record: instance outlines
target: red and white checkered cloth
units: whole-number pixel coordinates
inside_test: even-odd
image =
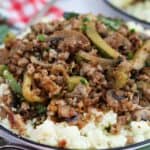
[[[44,7],[49,0],[2,0],[0,4],[0,15],[4,16],[8,21],[10,23],[15,26],[19,28],[21,28],[25,27],[26,24],[39,12],[42,7]],[[50,19],[57,19],[61,17],[62,17],[63,13],[64,12],[60,9],[54,6],[52,6],[49,10],[47,14]]]

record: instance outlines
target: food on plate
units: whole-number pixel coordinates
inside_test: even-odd
[[[101,15],[95,16],[91,14],[83,15],[73,13],[71,14],[65,14],[65,18],[61,21],[45,22],[41,22],[32,26],[30,30],[25,36],[18,38],[8,37],[3,48],[0,51],[0,124],[12,131],[24,137],[37,142],[52,146],[77,149],[94,149],[120,147],[150,139],[150,52],[150,41],[144,33],[136,32],[136,28],[128,27],[126,23],[122,20],[105,17]]]
[[[150,17],[150,1],[148,0],[121,0],[123,1],[117,0],[110,0],[110,1],[113,5],[118,7],[124,10],[128,13],[135,17],[145,21],[150,22],[149,15]]]

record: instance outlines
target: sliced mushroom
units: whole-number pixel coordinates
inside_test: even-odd
[[[50,37],[50,46],[61,50],[64,51],[64,50],[72,52],[75,52],[81,49],[83,50],[84,49],[86,50],[90,48],[90,43],[87,37],[85,36],[81,33],[76,31],[70,30],[71,31],[65,30],[61,30],[63,31],[57,31],[52,35]]]

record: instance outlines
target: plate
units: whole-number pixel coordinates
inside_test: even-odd
[[[128,13],[124,10],[112,4],[111,0],[104,0],[105,3],[111,8],[115,11],[119,13],[125,17],[126,17],[130,20],[131,20],[140,24],[145,28],[150,29],[150,22],[140,19]]]

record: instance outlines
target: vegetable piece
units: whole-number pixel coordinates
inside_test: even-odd
[[[34,92],[34,91],[31,90],[32,80],[32,76],[31,76],[27,74],[25,74],[24,77],[22,89],[22,93],[26,101],[33,103],[33,102],[37,102],[41,103],[45,101],[45,99],[41,97],[36,95]]]
[[[119,58],[117,57],[121,56],[121,54],[109,46],[100,36],[96,30],[95,23],[93,22],[88,22],[87,24],[87,28],[86,33],[87,35],[91,40],[99,49],[100,53],[105,56],[107,56],[113,58]]]
[[[115,81],[114,87],[117,89],[119,89],[123,87],[124,87],[124,86],[127,82],[129,78],[128,73],[122,70],[122,71],[119,70],[114,73]]]
[[[4,25],[0,25],[0,44],[3,43],[4,38],[5,38],[9,31],[9,30],[8,26]]]
[[[37,104],[35,107],[36,110],[39,116],[40,115],[45,114],[47,110],[45,106],[40,104]]]
[[[142,69],[145,65],[146,60],[149,58],[150,52],[150,40],[148,40],[143,46],[141,49],[137,50],[137,51],[134,56],[132,60],[127,62],[122,63],[116,70],[114,73],[115,82],[114,86],[119,89],[123,87],[124,87],[127,82],[129,78],[129,72],[133,69],[138,70]]]
[[[94,56],[93,56],[89,53],[83,51],[79,51],[76,55],[76,59],[79,63],[81,60],[85,60],[91,62],[93,64],[99,64],[103,66],[104,67],[109,66],[115,63],[115,61],[111,59],[105,59],[100,57]]]
[[[131,51],[130,50],[127,54],[127,59],[129,60],[133,59],[134,55],[135,54]]]
[[[3,77],[7,80],[9,85],[13,92],[17,94],[21,94],[22,93],[20,84],[19,84],[10,72],[6,69],[4,69],[3,73]]]
[[[0,65],[0,76],[3,76],[5,80],[7,80],[8,83],[13,92],[17,94],[21,94],[21,86],[20,85],[9,71],[6,65]]]
[[[131,69],[132,71],[132,66],[131,65],[128,61],[124,61],[116,68],[116,72],[115,70],[113,75],[115,80],[114,84],[114,88],[119,89],[124,87],[128,81],[129,79],[129,73]]]
[[[83,77],[79,76],[71,76],[73,77],[69,77],[67,81],[68,85],[68,90],[71,91],[80,83],[86,85],[87,86],[89,84],[87,80]]]
[[[64,16],[64,18],[68,20],[72,18],[78,17],[80,15],[78,13],[72,12],[65,12],[63,16]]]
[[[37,37],[37,38],[40,42],[44,42],[45,40],[45,36],[43,34],[39,34]]]
[[[0,76],[3,76],[4,69],[5,71],[7,68],[7,66],[5,65],[0,65]]]
[[[102,20],[102,24],[103,23],[109,28],[115,31],[119,29],[120,28],[122,24],[122,20],[120,19],[114,19],[102,16],[98,16],[98,20],[99,18],[101,22]]]
[[[5,37],[3,41],[4,41],[5,45],[6,44],[10,42],[15,40],[16,39],[16,35],[12,33],[9,32]]]
[[[82,21],[85,22],[89,22],[90,20],[90,18],[88,17],[84,17]]]
[[[145,64],[147,66],[145,67],[150,67],[150,57],[149,57]]]
[[[137,50],[137,51],[134,56],[133,60],[131,62],[133,65],[133,69],[138,70],[142,69],[145,65],[145,61],[146,62],[150,55],[150,40],[149,40],[147,41],[146,41],[144,45],[143,45],[141,49]]]

